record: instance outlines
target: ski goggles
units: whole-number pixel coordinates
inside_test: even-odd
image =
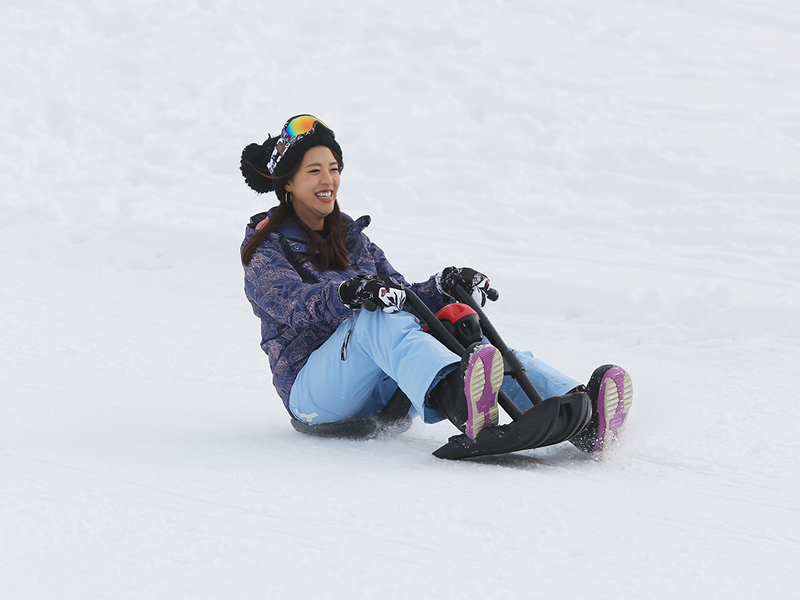
[[[267,168],[272,176],[275,170],[286,151],[313,133],[317,123],[329,130],[330,129],[324,122],[311,115],[304,114],[293,117],[287,122],[282,130],[278,140],[267,164]]]

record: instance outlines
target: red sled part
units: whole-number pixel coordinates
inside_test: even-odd
[[[477,315],[476,311],[465,304],[461,303],[451,303],[436,313],[436,317],[443,322],[448,322],[455,325],[462,317],[470,315]],[[424,332],[429,332],[427,323],[423,328]]]
[[[480,324],[480,320],[476,311],[468,305],[461,303],[451,303],[436,313],[436,317],[445,327],[465,348],[473,343],[481,340],[483,336]],[[429,326],[426,324],[423,328],[424,331],[429,333]]]

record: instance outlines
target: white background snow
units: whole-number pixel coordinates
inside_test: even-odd
[[[795,0],[441,1],[437,2],[2,0],[0,17],[0,597],[5,599],[168,598],[794,598],[800,583],[800,405],[800,8]],[[267,359],[259,348],[259,325],[245,300],[238,251],[246,220],[274,202],[247,189],[237,169],[240,151],[301,111],[318,115],[335,130],[346,156],[340,204],[350,215],[372,214],[371,236],[410,280],[421,280],[449,264],[470,265],[488,273],[502,297],[488,312],[507,340],[583,381],[602,362],[622,363],[633,375],[636,395],[625,438],[599,461],[585,457],[568,445],[469,463],[439,461],[430,454],[455,430],[418,423],[397,439],[363,442],[313,440],[295,433],[270,381]]]

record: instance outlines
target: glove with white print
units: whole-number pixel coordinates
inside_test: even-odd
[[[467,267],[458,268],[451,266],[444,269],[436,275],[436,281],[437,287],[445,296],[456,299],[455,290],[457,285],[462,286],[475,300],[481,307],[485,305],[487,298],[494,302],[499,296],[498,292],[490,287],[490,283],[487,277],[483,274],[471,268]]]
[[[353,309],[363,307],[373,311],[379,306],[384,312],[391,313],[402,309],[406,298],[405,292],[402,284],[393,277],[376,275],[358,275],[341,283],[338,288],[339,296],[346,307]]]

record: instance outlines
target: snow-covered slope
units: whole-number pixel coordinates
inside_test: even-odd
[[[0,7],[0,590],[1,598],[574,598],[792,598],[798,588],[800,375],[800,11],[791,0],[588,2],[331,2],[7,0]],[[470,463],[441,462],[429,454],[455,431],[447,424],[415,426],[398,439],[355,443],[308,439],[295,433],[271,385],[267,360],[258,347],[259,327],[244,298],[238,249],[246,219],[272,202],[247,190],[238,172],[239,152],[301,111],[319,115],[335,130],[346,154],[340,202],[349,215],[372,214],[371,236],[409,279],[419,280],[449,264],[469,264],[489,274],[502,296],[489,313],[507,341],[584,380],[602,362],[619,362],[633,373],[636,396],[626,437],[600,460],[588,459],[567,445]]]

